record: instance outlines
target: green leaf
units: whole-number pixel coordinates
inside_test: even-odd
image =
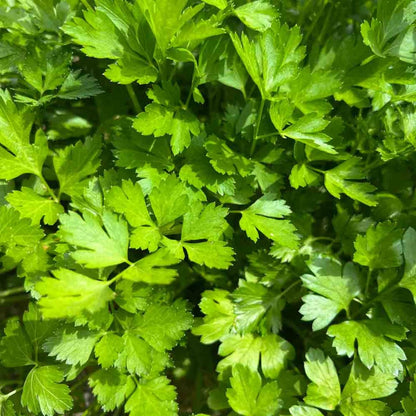
[[[177,269],[165,267],[175,265],[181,261],[178,258],[172,255],[170,251],[163,248],[143,258],[135,263],[123,273],[123,278],[136,282],[144,282],[150,284],[159,284],[166,285],[171,283],[178,275]]]
[[[25,173],[30,173],[38,176],[42,176],[42,167],[47,155],[48,150],[45,137],[40,134],[34,144],[30,144],[30,133],[33,121],[33,116],[26,110],[22,110],[18,109],[7,90],[0,90],[0,143],[3,147],[0,148],[0,158],[2,162],[0,168],[0,178],[8,180],[13,179]]]
[[[414,253],[414,248],[413,248],[416,244],[416,232],[413,228],[409,227],[404,234],[403,239],[403,251],[405,266],[403,277],[400,282],[399,285],[409,290],[412,294],[416,303],[416,257]]]
[[[325,172],[325,186],[330,193],[335,197],[339,199],[341,194],[344,193],[349,197],[362,203],[369,206],[376,206],[377,204],[375,197],[372,193],[376,188],[372,185],[366,182],[358,182],[366,177],[366,176],[360,165],[360,160],[355,157],[350,157],[350,158],[336,167]]]
[[[201,336],[201,342],[205,344],[210,344],[225,337],[229,332],[234,323],[235,316],[233,304],[229,297],[229,292],[219,289],[212,290],[203,292],[201,301],[199,305],[201,310],[205,315],[202,322],[192,330],[193,334]]]
[[[185,331],[191,328],[193,320],[192,316],[188,311],[184,302],[177,301],[170,306],[156,305],[150,306],[143,315],[136,317],[134,324],[134,331],[138,334],[150,345],[158,351],[171,350],[183,336]]]
[[[327,142],[331,141],[331,137],[324,133],[323,132],[330,122],[322,118],[317,113],[311,113],[302,117],[290,126],[279,132],[284,137],[288,137],[305,144],[309,146],[330,154],[335,154],[338,152]],[[271,110],[270,114],[273,122],[275,112]],[[274,123],[277,129],[279,124]]]
[[[231,175],[237,172],[244,177],[250,174],[252,169],[252,162],[248,159],[232,150],[225,141],[219,139],[218,137],[211,135],[205,140],[204,146],[207,151],[207,156],[209,157],[211,166],[219,173]]]
[[[358,235],[354,243],[355,250],[354,257],[354,261],[371,269],[395,267],[400,267],[403,261],[402,254],[402,248],[401,239],[402,231],[396,228],[394,223],[388,222],[384,222],[370,227],[367,231],[365,235]]]
[[[3,416],[16,416],[16,414],[13,402],[10,400],[8,400],[9,396],[7,395],[0,395],[0,415]]]
[[[100,165],[101,145],[101,140],[94,138],[87,138],[85,142],[79,141],[74,145],[71,145],[57,151],[57,155],[53,158],[54,168],[58,178],[60,186],[60,194],[63,193],[70,195],[75,195],[79,194],[85,185],[87,178],[95,173]]]
[[[21,218],[18,212],[14,209],[10,209],[5,206],[0,206],[0,245],[3,245],[11,247],[18,246],[35,246],[43,236],[43,233],[39,226],[31,225],[31,221],[26,218]]]
[[[132,227],[149,226],[154,225],[148,211],[141,186],[137,181],[134,185],[131,180],[122,180],[122,187],[112,187],[106,196],[106,203],[116,212],[123,214]]]
[[[285,303],[282,298],[282,294],[259,283],[240,280],[238,288],[233,292],[232,297],[235,304],[234,308],[236,317],[235,319],[237,328],[242,331],[250,331],[263,326],[270,327],[274,333],[278,332],[281,328],[281,312]]]
[[[133,124],[134,128],[139,132],[145,135],[153,135],[157,138],[166,135],[171,135],[171,147],[174,155],[181,153],[186,148],[190,145],[192,135],[197,136],[200,131],[199,121],[193,114],[186,110],[182,109],[174,109],[173,105],[164,105],[156,103],[152,103],[146,106],[145,111],[140,113],[135,120]]]
[[[185,186],[173,175],[171,175],[161,182],[157,188],[154,188],[149,196],[149,199],[159,227],[164,226],[183,216],[189,207],[189,201]]]
[[[103,92],[94,78],[87,74],[81,75],[81,71],[71,71],[62,84],[57,95],[58,98],[71,100],[87,98],[93,96],[97,95]]]
[[[60,269],[53,272],[55,278],[49,277],[45,278],[36,285],[36,290],[40,293],[41,297],[39,303],[43,316],[50,318],[63,318],[67,317],[76,318],[80,315],[87,313],[93,314],[101,310],[106,306],[108,302],[114,298],[114,294],[108,286],[107,282],[92,279],[86,276],[67,269]]]
[[[184,216],[181,237],[182,243],[191,261],[209,267],[213,267],[221,269],[227,269],[233,261],[234,252],[231,247],[228,247],[224,241],[218,241],[222,236],[228,226],[225,217],[228,213],[227,209],[215,206],[215,204],[208,204],[204,206],[201,204],[195,204]],[[200,240],[206,240],[208,241],[194,242]]]
[[[117,159],[116,165],[128,169],[136,169],[138,173],[149,166],[160,170],[172,171],[174,166],[172,162],[172,155],[169,144],[168,138],[156,138],[152,136],[146,136],[139,134],[136,130],[131,128],[132,122],[130,118],[125,117],[114,121],[114,125],[112,125],[109,132],[112,144],[115,148],[113,152]]]
[[[273,416],[280,406],[279,395],[280,391],[276,381],[262,385],[262,381],[260,376],[257,371],[253,371],[247,367],[237,364],[232,370],[232,376],[230,380],[231,386],[226,393],[231,408],[239,414],[249,416]]]
[[[148,0],[139,0],[138,3],[143,12],[154,35],[157,43],[161,51],[162,55],[166,52],[174,35],[182,28],[184,24],[200,11],[203,5],[198,5],[186,8],[189,0],[178,0],[174,2],[167,0],[158,0],[154,1]]]
[[[219,236],[224,233],[228,226],[225,218],[228,214],[228,209],[223,207],[217,206],[213,203],[204,205],[200,204],[194,204],[184,217],[181,237],[183,241],[189,241],[205,239],[208,240],[217,240]]]
[[[257,30],[263,32],[270,28],[273,22],[277,19],[278,15],[276,9],[269,3],[263,0],[256,0],[256,1],[243,5],[234,9],[234,13],[245,25],[251,29]]]
[[[29,145],[30,137],[30,132],[33,120],[32,117],[28,111],[23,111],[17,108],[10,95],[9,91],[5,90],[0,90],[0,128],[1,126],[0,140],[1,144],[17,156],[18,151],[23,147]]]
[[[358,345],[358,354],[363,364],[370,369],[376,364],[383,373],[397,375],[403,368],[401,361],[406,359],[406,355],[400,346],[388,338],[397,339],[397,332],[391,325],[386,322],[373,322],[368,321],[346,321],[340,324],[332,325],[327,332],[329,336],[334,337],[333,344],[339,355],[353,356],[355,349],[356,341]],[[394,332],[390,333],[391,329]]]
[[[64,207],[52,199],[39,195],[30,188],[22,187],[20,192],[16,190],[7,195],[7,201],[25,218],[30,218],[33,224],[39,224],[43,218],[44,224],[52,225],[56,223],[60,214],[64,213]]]
[[[157,226],[151,218],[144,198],[142,189],[139,183],[134,184],[130,181],[123,181],[121,187],[112,187],[106,197],[106,202],[115,212],[123,214],[131,226],[135,227],[130,238],[132,248],[150,249],[148,251],[156,251],[161,238],[160,232]],[[159,204],[156,203],[156,210]]]
[[[47,338],[56,330],[57,325],[57,321],[53,320],[43,319],[40,309],[38,304],[30,303],[28,309],[24,312],[23,317],[23,321],[25,330],[28,336],[35,351],[39,351]]]
[[[64,384],[60,384],[64,377],[62,371],[56,366],[51,365],[47,366],[34,367],[27,376],[23,387],[22,400],[22,405],[28,408],[29,411],[35,414],[41,413],[46,416],[52,416],[56,413],[63,413],[72,408],[72,400],[68,386]]]
[[[227,269],[233,264],[234,252],[232,248],[228,246],[225,241],[205,241],[207,242],[193,243],[184,242],[182,246],[186,249],[188,256],[191,261],[201,265],[204,265],[210,268]]]
[[[384,412],[388,411],[386,404],[380,401],[374,401],[373,399],[385,397],[394,393],[398,383],[392,375],[383,373],[376,366],[370,371],[358,362],[354,362],[350,375],[342,393],[342,399],[340,405],[340,409],[344,415],[356,415],[360,416],[369,415],[380,415],[382,411]]]
[[[76,17],[64,26],[64,31],[72,37],[74,42],[82,46],[82,51],[89,56],[101,59],[114,59],[114,63],[110,64],[105,74],[110,80],[124,84],[128,84],[136,81],[144,84],[156,81],[158,72],[151,58],[153,51],[151,46],[152,37],[139,4],[132,5],[122,0],[111,1],[107,0],[97,0],[95,10],[91,8],[83,12],[83,18]],[[138,38],[137,33],[145,34],[149,41]]]
[[[124,344],[122,349],[119,352],[118,357],[114,364],[119,369],[125,369],[130,373],[142,376],[147,375],[152,372],[152,361],[154,358],[152,354],[152,349],[148,344],[133,333],[129,332],[125,332],[122,338]],[[167,359],[161,355],[154,357],[159,360],[158,365],[161,367],[159,371],[167,365]]]
[[[415,2],[411,1],[407,1],[391,2],[387,0],[382,0],[377,5],[377,17],[370,20],[372,21],[366,21],[361,24],[361,33],[365,44],[371,47],[373,53],[381,57],[392,56],[396,56],[403,61],[413,63],[415,62],[415,50],[412,39],[414,35],[414,28],[413,24],[416,20]]]
[[[273,194],[268,194],[259,199],[248,208],[241,212],[242,216],[240,222],[241,229],[244,230],[249,238],[256,242],[259,237],[258,230],[268,238],[277,243],[283,246],[291,248],[296,248],[298,244],[298,237],[295,233],[296,229],[289,220],[280,219],[292,213],[290,209],[283,200],[276,200]]]
[[[332,258],[319,256],[312,260],[309,266],[314,275],[309,274],[301,276],[302,281],[304,286],[319,295],[312,294],[308,294],[302,298],[304,303],[299,311],[303,316],[302,320],[309,321],[313,321],[312,327],[315,331],[323,328],[330,324],[341,310],[349,311],[350,302],[360,293],[360,288],[357,270],[352,263],[349,263],[343,268],[340,262]]]
[[[272,99],[274,95],[281,86],[296,78],[299,72],[299,64],[303,60],[305,52],[305,48],[299,46],[302,38],[298,27],[289,28],[287,24],[282,24],[275,22],[269,29],[258,35],[251,41],[247,35],[243,33],[240,38],[235,32],[230,34],[232,40],[236,50],[252,79],[259,89],[263,99]],[[268,5],[266,16],[272,8]],[[261,5],[261,2],[249,3],[254,4]],[[249,4],[241,7],[250,8]],[[250,17],[254,19],[255,15]]]
[[[58,331],[52,336],[47,339],[42,348],[47,352],[49,356],[53,357],[70,365],[84,365],[88,360],[100,335],[98,333],[91,331],[87,328],[72,328],[68,327]]]
[[[300,164],[294,165],[291,171],[289,179],[292,187],[296,189],[300,187],[304,187],[316,185],[319,182],[320,176],[319,174],[311,169],[305,164]]]
[[[323,416],[323,415],[318,409],[306,406],[292,406],[289,410],[291,415],[294,416]]]
[[[123,341],[121,337],[117,335],[110,332],[103,335],[103,336],[95,345],[94,351],[97,358],[98,362],[102,368],[106,369],[113,366],[123,348]]]
[[[110,212],[106,210],[102,217],[102,226],[99,218],[88,212],[84,212],[83,217],[74,212],[70,212],[61,216],[60,219],[61,224],[59,232],[63,240],[79,248],[72,253],[72,257],[78,262],[89,268],[103,267],[120,264],[128,261],[128,232],[126,222]]]
[[[4,330],[4,335],[1,339],[0,343],[1,359],[2,364],[6,367],[19,367],[33,364],[32,355],[33,354],[32,345],[22,326],[17,319],[9,319]]]
[[[113,369],[101,369],[93,373],[89,378],[89,384],[102,408],[106,412],[111,411],[120,406],[125,400],[134,390],[134,383],[131,377],[121,373],[117,369],[111,368]]]
[[[198,59],[199,86],[216,80],[225,85],[241,91],[245,95],[245,87],[247,82],[248,76],[247,72],[236,51],[230,38],[223,36],[217,36],[207,41],[201,46],[201,50]]]
[[[217,370],[221,373],[229,367],[233,367],[237,364],[241,364],[248,367],[251,371],[257,371],[261,359],[261,368],[264,375],[269,378],[276,378],[284,367],[286,362],[293,354],[293,348],[288,342],[276,335],[269,335],[256,337],[251,334],[241,335],[231,335],[224,339],[219,349],[219,355],[227,357],[218,362]]]
[[[143,380],[138,384],[134,393],[130,397],[126,403],[125,406],[126,411],[138,416],[146,416],[150,415],[161,416],[176,416],[178,411],[178,407],[175,401],[176,397],[175,387],[169,384],[169,380],[165,377],[159,377],[149,380]]]
[[[305,370],[306,374],[312,383],[308,385],[307,394],[304,401],[309,405],[318,407],[327,410],[334,410],[338,404],[341,398],[341,391],[337,371],[333,362],[330,357],[325,357],[324,353],[318,349],[310,349],[306,355]]]
[[[202,0],[206,3],[214,6],[221,10],[225,9],[228,5],[227,0]]]

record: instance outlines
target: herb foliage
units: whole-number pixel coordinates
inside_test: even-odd
[[[411,416],[416,414],[416,306],[416,108],[416,0],[301,0],[13,0],[0,0],[0,310],[2,326],[0,345],[0,415],[93,415],[170,416],[181,415],[304,416]]]

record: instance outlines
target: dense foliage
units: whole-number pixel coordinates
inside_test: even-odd
[[[416,191],[416,1],[406,0],[203,0],[0,0],[0,312],[2,328],[0,342],[0,415],[96,415],[167,416],[197,414],[259,416],[342,416],[416,415]]]

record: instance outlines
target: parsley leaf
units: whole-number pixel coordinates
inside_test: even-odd
[[[79,214],[72,212],[61,216],[60,234],[65,241],[80,248],[71,254],[74,259],[87,267],[103,267],[128,262],[128,236],[127,225],[124,220],[120,219],[114,214],[108,211],[104,211],[102,218],[102,223],[105,229],[103,229],[99,219],[90,213],[85,211],[82,218]]]
[[[308,321],[313,320],[313,330],[318,330],[327,326],[341,310],[349,311],[349,306],[351,302],[360,292],[360,288],[357,271],[352,263],[349,263],[343,268],[340,262],[334,259],[323,257],[317,257],[308,266],[315,275],[303,275],[301,278],[305,287],[318,294],[308,294],[302,298],[304,304],[300,310],[304,320]]]
[[[261,378],[259,374],[239,364],[232,369],[232,376],[230,380],[231,386],[226,392],[229,403],[233,410],[242,415],[251,416],[271,416],[279,409],[279,390],[276,382],[268,383],[262,386]]]
[[[403,368],[401,361],[406,359],[406,355],[400,346],[391,340],[401,340],[404,334],[392,325],[385,322],[376,322],[365,320],[367,321],[346,321],[340,324],[332,325],[328,330],[328,335],[334,338],[333,345],[337,350],[340,355],[346,355],[350,357],[354,354],[354,346],[356,341],[358,345],[358,354],[365,367],[371,369],[376,363],[382,372],[397,375]]]
[[[72,408],[72,399],[69,393],[69,388],[64,384],[60,384],[63,380],[63,374],[58,366],[49,366],[34,367],[30,372],[27,377],[23,387],[22,400],[22,405],[26,406],[32,412],[36,414],[40,412],[46,416],[53,416],[55,412],[62,413]]]

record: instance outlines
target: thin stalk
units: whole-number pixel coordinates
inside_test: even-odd
[[[49,185],[43,176],[40,175],[39,177],[42,183],[45,187],[48,192],[52,198],[56,203],[59,203],[59,199],[56,195],[55,193]]]
[[[0,299],[0,305],[4,305],[12,303],[20,302],[21,301],[25,301],[30,299],[30,295],[28,294],[22,294],[24,295],[12,296],[5,298]]]
[[[314,237],[309,239],[310,242],[323,241],[327,241],[332,243],[334,240],[334,238],[322,236],[317,236],[319,237]]]
[[[111,279],[107,281],[107,285],[109,286],[115,282],[123,276],[123,274],[135,265],[136,264],[129,261],[130,260],[125,260],[125,262],[129,264],[129,265],[130,266],[123,270],[114,277]]]
[[[133,105],[134,109],[137,113],[139,113],[143,111],[138,100],[133,88],[131,84],[127,84],[126,87],[128,93]]]
[[[377,302],[387,294],[399,288],[398,284],[396,283],[381,291],[381,292],[376,296],[372,299],[366,303],[362,305],[362,306],[356,313],[351,316],[351,319],[355,319],[359,315],[363,314],[370,309],[372,305],[373,305]]]
[[[275,136],[277,136],[280,134],[277,132],[272,132],[274,133],[263,134],[265,135],[260,135],[256,138],[260,139],[264,139]]]
[[[253,156],[255,150],[256,142],[258,138],[259,128],[260,130],[260,125],[263,114],[265,104],[265,100],[266,99],[262,98],[260,105],[257,119],[256,124],[254,135],[251,145],[250,152],[250,157]]]
[[[18,286],[20,287],[17,287],[9,289],[2,291],[0,291],[0,298],[9,297],[7,296],[18,294],[25,292],[25,288],[22,286]]]
[[[86,1],[88,0],[81,0],[82,4],[89,10],[93,9],[92,8],[88,2]]]
[[[85,383],[88,379],[89,375],[87,374],[85,375],[73,385],[72,385],[70,389],[72,393],[73,392],[76,390]]]
[[[369,267],[367,274],[365,290],[365,296],[368,297],[368,295],[370,287],[372,271],[374,271],[370,268]]]
[[[278,298],[280,298],[282,297],[295,287],[300,284],[301,284],[301,280],[298,280],[296,281],[287,287],[284,291],[279,294]]]

